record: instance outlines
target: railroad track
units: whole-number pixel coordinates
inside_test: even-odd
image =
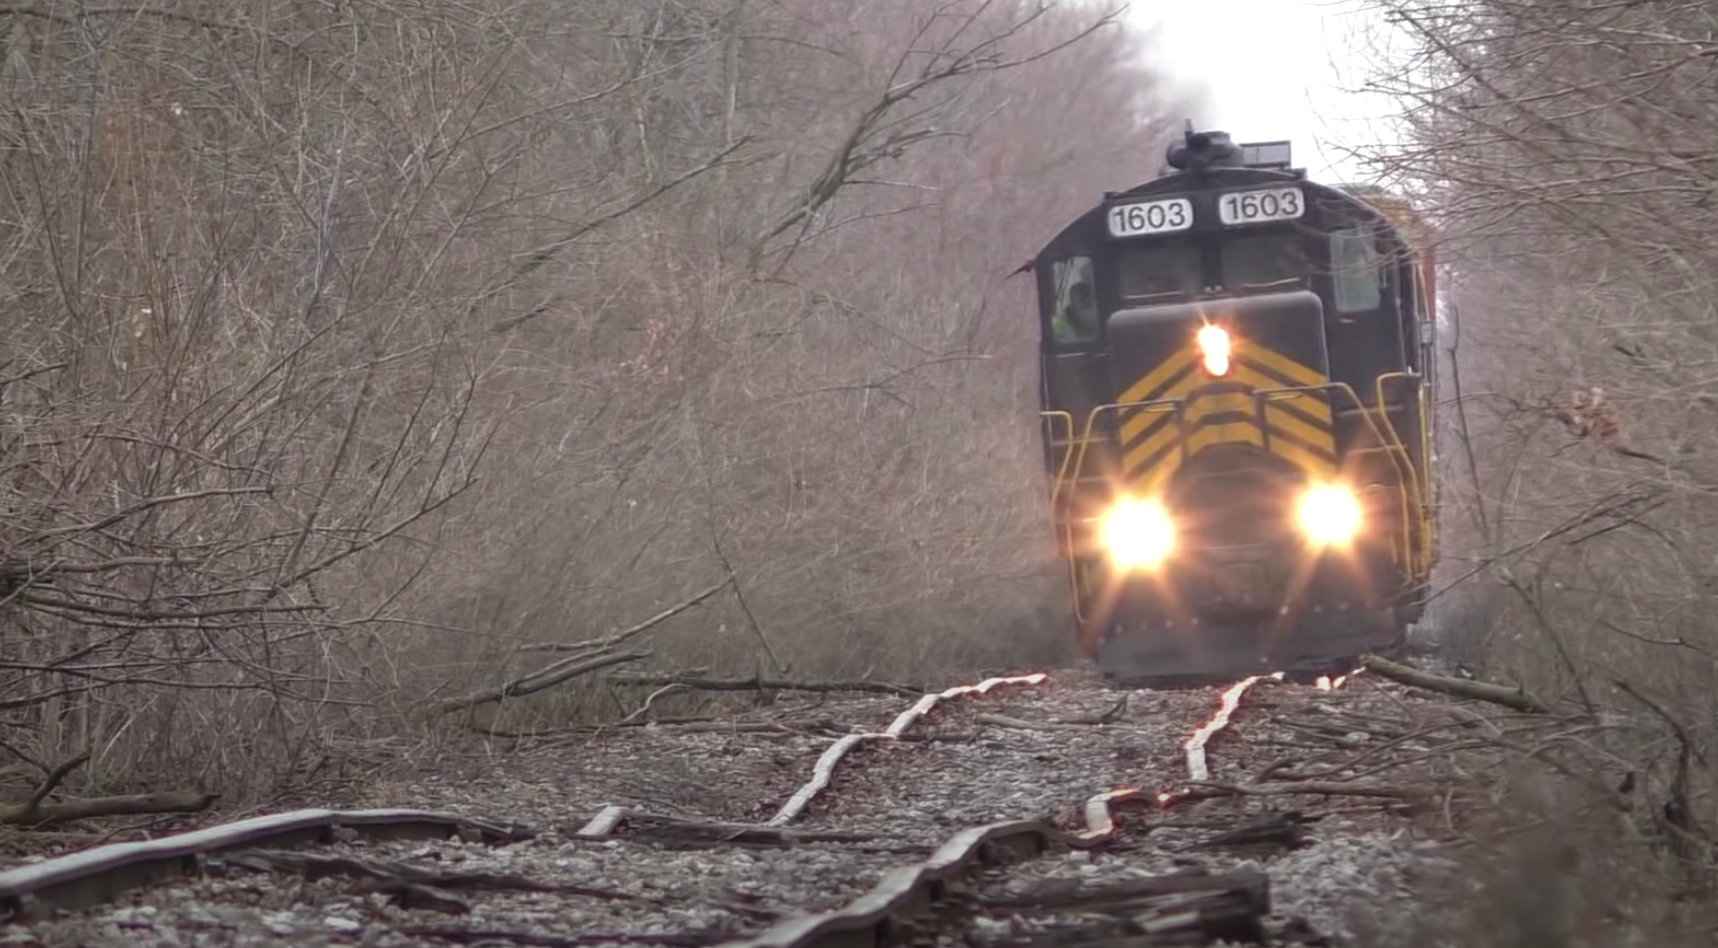
[[[1388,835],[1401,827],[1398,811],[1425,803],[1427,773],[1386,787],[1362,778],[1387,770],[1392,745],[1408,770],[1435,764],[1402,697],[1380,681],[1326,691],[1261,676],[1218,691],[1122,692],[1071,674],[1001,678],[914,699],[888,695],[830,702],[771,717],[611,730],[538,752],[568,766],[566,781],[527,768],[515,782],[536,792],[493,799],[487,820],[474,809],[305,810],[239,821],[162,839],[105,846],[0,872],[0,945],[358,945],[631,945],[804,947],[961,942],[983,946],[1200,945],[1222,942],[1314,943],[1346,926],[1335,896],[1354,897],[1354,877],[1402,872],[1419,857]],[[590,783],[632,788],[625,803],[589,803]],[[675,772],[683,783],[670,801],[649,774]],[[1394,890],[1371,892],[1373,901],[1407,897]],[[626,770],[627,782],[598,780]]]

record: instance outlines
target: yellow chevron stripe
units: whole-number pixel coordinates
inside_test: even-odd
[[[1297,437],[1311,445],[1335,454],[1333,432],[1328,428],[1317,428],[1275,406],[1267,403],[1265,412],[1266,424],[1274,431]]]
[[[1196,364],[1202,357],[1191,341],[1125,390],[1117,403],[1185,399],[1212,380]],[[1294,436],[1335,456],[1335,447],[1330,405],[1323,399],[1310,394],[1300,397],[1266,402],[1265,423],[1272,431]],[[1124,471],[1134,469],[1178,439],[1179,429],[1168,412],[1134,412],[1120,425]],[[1320,373],[1267,347],[1237,339],[1237,356],[1245,356],[1298,385],[1317,386],[1328,381]],[[1222,423],[1191,432],[1185,453],[1190,457],[1210,446],[1236,442],[1262,446],[1265,439],[1255,420]],[[1316,476],[1328,476],[1335,465],[1298,444],[1277,436],[1270,439],[1270,452]],[[1190,428],[1212,413],[1237,410],[1251,414],[1252,397],[1244,394],[1222,394],[1193,399],[1186,409]],[[1183,451],[1168,451],[1155,465],[1139,474],[1135,489],[1156,490],[1180,465]],[[1236,359],[1223,379],[1266,390],[1281,387],[1283,383]],[[1170,379],[1193,362],[1193,370],[1180,383],[1164,391]],[[1136,444],[1128,444],[1161,419],[1165,419],[1156,431]],[[1310,422],[1286,409],[1289,403],[1315,420]]]
[[[1189,438],[1189,455],[1196,455],[1206,448],[1224,444],[1242,443],[1263,447],[1263,435],[1255,424],[1247,422],[1230,422],[1210,426],[1194,431]]]
[[[1294,392],[1276,394],[1266,399],[1267,406],[1294,406],[1303,414],[1309,415],[1322,426],[1330,426],[1332,415],[1328,398],[1321,393]]]
[[[1275,415],[1286,419],[1281,426],[1317,444],[1330,438],[1330,415],[1327,402],[1313,394],[1306,394],[1291,400],[1266,401],[1267,418]],[[1280,387],[1279,383],[1243,364],[1238,363],[1232,366],[1228,377],[1246,384],[1258,390],[1266,390]],[[1306,422],[1279,407],[1290,403],[1295,404],[1299,409],[1321,423],[1322,428],[1314,428]]]
[[[1265,346],[1259,345],[1248,345],[1244,349],[1237,345],[1236,350],[1237,357],[1251,358],[1297,384],[1310,386],[1324,384],[1327,380],[1315,370],[1298,362],[1288,358]]]
[[[1297,444],[1280,438],[1273,438],[1270,444],[1270,452],[1280,457],[1316,478],[1329,478],[1335,474],[1335,464],[1316,455]]]
[[[1334,453],[1334,441],[1330,426],[1328,405],[1320,399],[1309,395],[1291,400],[1325,424],[1317,427],[1286,410],[1281,402],[1266,401],[1266,422],[1273,428],[1290,434]],[[1170,413],[1137,414],[1124,423],[1121,429],[1122,444],[1129,445],[1125,454],[1126,461],[1131,465],[1156,452],[1164,440],[1173,436],[1176,427],[1168,421]],[[1252,404],[1249,396],[1231,396],[1236,402],[1226,402],[1222,408],[1209,406],[1216,400],[1208,398],[1196,399],[1187,419],[1192,423],[1212,411],[1231,409],[1251,412]],[[1235,365],[1227,378],[1262,390],[1275,386],[1272,380],[1242,365]],[[1184,397],[1208,381],[1203,375],[1190,379],[1174,393],[1174,397]],[[1166,422],[1141,446],[1130,445],[1152,422],[1160,419]]]
[[[1118,397],[1117,402],[1123,404],[1152,400],[1159,394],[1155,391],[1160,388],[1177,372],[1195,359],[1197,355],[1193,350],[1193,346],[1189,344],[1174,352],[1164,361],[1128,388]]]
[[[1126,449],[1124,453],[1124,471],[1131,470],[1159,451],[1167,444],[1175,440],[1179,434],[1179,426],[1173,423],[1165,425],[1140,444]],[[1179,459],[1180,452],[1172,452],[1170,455]]]
[[[1162,493],[1168,481],[1178,469],[1181,463],[1181,452],[1174,451],[1165,456],[1164,460],[1139,475],[1131,488],[1141,496],[1150,496]]]
[[[1158,408],[1157,410],[1135,410],[1121,425],[1119,431],[1121,443],[1125,444],[1142,434],[1147,428],[1162,420],[1172,421],[1166,427],[1172,431],[1175,427],[1172,422],[1174,412]],[[1191,388],[1190,384],[1177,387],[1175,391],[1164,394],[1163,398],[1181,397]],[[1191,379],[1188,381],[1196,383],[1199,379]]]

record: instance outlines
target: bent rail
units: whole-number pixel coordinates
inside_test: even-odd
[[[1127,802],[1156,800],[1153,794],[1131,789],[1105,792],[1089,799],[1084,809],[1086,831],[1068,834],[1043,820],[1006,821],[968,828],[954,834],[923,862],[891,871],[866,894],[834,911],[788,919],[754,937],[729,943],[725,948],[873,948],[885,942],[895,921],[924,913],[951,894],[951,885],[985,867],[1031,858],[1055,845],[1089,849],[1108,841],[1116,831],[1114,808]]]
[[[511,842],[530,837],[533,833],[518,826],[473,819],[446,812],[400,809],[353,810],[307,809],[243,820],[151,841],[113,844],[0,872],[0,922],[31,917],[51,910],[78,910],[114,900],[120,893],[165,879],[195,875],[199,870],[202,856],[236,848],[331,843],[342,830],[378,840],[447,838],[472,833],[491,843]]]

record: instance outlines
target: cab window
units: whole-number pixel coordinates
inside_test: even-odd
[[[1221,245],[1223,286],[1231,291],[1277,287],[1292,281],[1297,283],[1309,271],[1308,263],[1301,240],[1292,235],[1277,234],[1249,237],[1229,238]]]
[[[1199,247],[1184,243],[1165,243],[1128,248],[1117,252],[1117,279],[1119,293],[1123,300],[1130,302],[1154,302],[1163,297],[1197,293],[1203,285],[1202,259]]]
[[[1092,261],[1090,257],[1077,256],[1055,262],[1052,267],[1053,295],[1053,307],[1050,314],[1050,327],[1053,338],[1059,344],[1076,343],[1091,340],[1097,336],[1100,323]]]
[[[1359,313],[1377,309],[1382,302],[1386,278],[1382,259],[1370,230],[1361,226],[1334,230],[1330,236],[1336,308],[1340,313]]]

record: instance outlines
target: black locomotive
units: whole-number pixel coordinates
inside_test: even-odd
[[[1031,262],[1039,294],[1043,436],[1057,543],[1066,559],[1076,625],[1083,650],[1112,678],[1131,680],[1213,679],[1257,673],[1347,671],[1357,653],[1399,645],[1419,615],[1438,550],[1432,421],[1436,401],[1434,271],[1423,227],[1406,201],[1376,189],[1316,184],[1290,165],[1289,142],[1234,144],[1224,132],[1195,133],[1190,125],[1159,176],[1125,192],[1109,193],[1050,240]]]

